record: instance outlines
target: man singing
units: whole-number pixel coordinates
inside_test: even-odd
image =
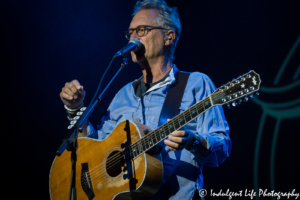
[[[175,81],[175,73],[179,71],[173,63],[175,49],[181,33],[181,26],[178,13],[175,8],[168,7],[164,0],[145,0],[136,2],[134,9],[133,17],[126,35],[127,39],[139,39],[142,45],[141,49],[136,52],[131,52],[132,60],[141,66],[143,76],[137,80],[127,84],[116,94],[108,109],[108,116],[103,118],[98,130],[95,130],[90,123],[85,123],[79,137],[88,137],[103,140],[109,135],[119,122],[126,120],[134,121],[141,132],[146,129],[153,130],[157,128],[161,111],[169,88]],[[202,170],[204,165],[216,167],[220,165],[229,155],[231,150],[231,141],[229,135],[229,128],[227,123],[221,106],[215,106],[191,121],[181,130],[175,131],[171,134],[161,144],[161,154],[163,162],[164,173],[162,184],[158,192],[148,199],[195,199],[199,198],[198,190],[203,189],[203,177]],[[204,74],[198,72],[194,72],[189,75],[179,109],[178,113],[182,112],[209,95],[214,92],[215,87],[209,77]],[[67,110],[77,111],[81,107],[85,94],[83,87],[76,79],[65,85],[62,89],[60,96]]]

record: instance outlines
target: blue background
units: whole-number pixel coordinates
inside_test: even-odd
[[[115,52],[127,44],[123,34],[124,30],[128,29],[135,1],[131,0],[97,1],[59,0],[30,1],[12,0],[1,2],[1,56],[2,82],[1,102],[3,108],[2,117],[3,137],[2,148],[5,182],[5,187],[13,199],[49,199],[49,173],[55,154],[66,132],[68,122],[59,94],[65,83],[77,78],[84,87],[87,93],[85,104],[89,103],[97,87],[99,80]],[[262,91],[260,101],[276,105],[299,100],[300,58],[300,1],[241,1],[237,0],[225,1],[189,1],[169,0],[167,3],[178,8],[182,26],[182,34],[176,50],[174,62],[181,71],[199,71],[208,75],[218,87],[252,69],[261,75],[263,88],[273,88],[274,92],[270,93]],[[217,191],[226,190],[237,191],[258,188],[286,192],[294,190],[299,193],[299,141],[300,137],[299,124],[299,102],[289,107],[295,110],[288,114],[294,117],[286,118],[281,114],[273,116],[266,114],[264,109],[256,100],[229,110],[224,106],[226,118],[229,122],[233,146],[231,156],[218,168],[204,167],[204,189]],[[90,118],[94,125],[99,123],[113,97],[122,86],[141,76],[140,66],[132,63],[129,57],[129,66],[122,71]],[[114,62],[104,82],[108,82],[118,68],[118,62]],[[285,85],[291,88],[280,91]]]

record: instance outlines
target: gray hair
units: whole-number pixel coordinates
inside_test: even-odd
[[[169,57],[169,61],[172,63],[173,60],[176,47],[178,41],[181,33],[181,25],[178,13],[176,7],[169,7],[164,0],[146,0],[142,1],[140,0],[135,4],[134,9],[133,16],[143,9],[157,9],[159,12],[156,20],[158,25],[159,26],[167,30],[172,30],[174,31],[176,36],[174,41],[171,46],[168,57]]]

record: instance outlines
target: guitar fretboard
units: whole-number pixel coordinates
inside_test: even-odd
[[[214,106],[211,100],[211,95],[210,95],[189,108],[169,121],[159,127],[142,138],[136,142],[132,144],[123,150],[125,156],[126,162],[129,162],[141,154],[145,152],[163,140],[170,134],[176,130],[180,129],[181,128],[189,122],[207,110]]]

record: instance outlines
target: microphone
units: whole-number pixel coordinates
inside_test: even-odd
[[[127,45],[115,54],[113,58],[115,58],[113,59],[117,58],[121,57],[124,58],[130,53],[128,52],[134,51],[138,51],[141,47],[141,43],[138,39],[134,38],[132,39],[131,39]]]

